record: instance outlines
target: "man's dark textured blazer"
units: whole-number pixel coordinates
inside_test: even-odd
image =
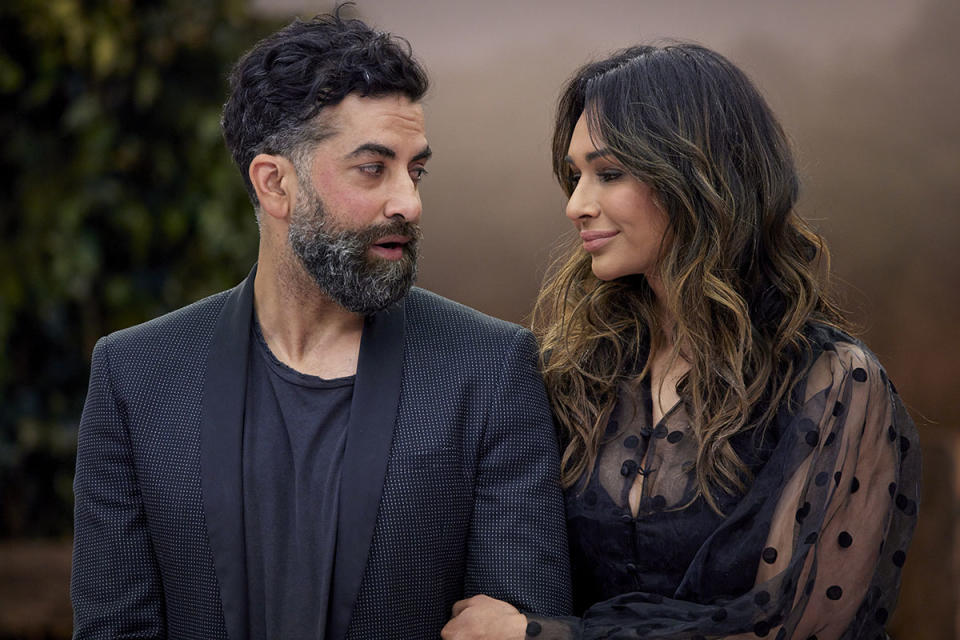
[[[455,600],[480,592],[510,601],[523,610],[562,615],[569,607],[569,579],[563,511],[557,478],[557,452],[550,414],[535,363],[535,345],[530,332],[415,288],[402,302],[365,320],[343,467],[333,587],[327,630],[327,638],[388,639],[437,638]],[[247,608],[241,466],[243,415],[254,274],[236,287],[157,319],[101,338],[94,350],[89,390],[80,425],[77,460],[74,564],[71,588],[77,638],[188,638],[246,640]]]

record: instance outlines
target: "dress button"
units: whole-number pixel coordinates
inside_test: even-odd
[[[624,514],[620,518],[622,522],[627,523],[631,523],[633,520],[632,516],[628,515],[629,514]]]
[[[626,566],[627,571],[631,573],[636,573],[637,569],[636,565],[633,563],[627,563]]]

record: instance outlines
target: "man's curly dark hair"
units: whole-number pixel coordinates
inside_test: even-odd
[[[230,93],[223,110],[221,125],[225,141],[242,175],[249,195],[256,208],[259,204],[247,171],[250,163],[258,153],[284,155],[300,168],[300,155],[314,142],[321,140],[331,133],[317,116],[324,107],[336,105],[351,93],[373,97],[395,94],[405,95],[412,101],[419,101],[429,88],[425,70],[413,57],[409,43],[388,33],[376,31],[358,19],[343,19],[338,9],[334,14],[319,15],[308,21],[298,19],[259,42],[238,61],[230,75]]]

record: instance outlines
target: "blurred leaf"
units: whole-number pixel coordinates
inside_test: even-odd
[[[9,93],[20,89],[23,82],[23,72],[22,68],[6,55],[0,52],[0,92]]]
[[[118,43],[114,35],[108,31],[100,31],[94,37],[92,51],[92,63],[94,75],[98,77],[103,77],[109,74],[117,65]]]
[[[56,535],[69,532],[75,430],[86,390],[90,350],[99,336],[179,307],[242,280],[256,256],[256,226],[242,183],[221,140],[219,122],[229,68],[249,45],[279,26],[250,17],[242,0],[162,0],[7,0],[0,4],[0,166],[6,179],[0,184],[0,339],[6,347],[0,351],[0,535]]]
[[[90,125],[96,121],[98,117],[102,117],[102,113],[99,105],[97,96],[91,94],[81,96],[75,101],[64,114],[63,125],[66,130],[76,130]]]
[[[160,79],[155,70],[150,68],[144,68],[139,71],[136,78],[135,99],[136,105],[141,108],[149,106],[154,102],[161,88]]]

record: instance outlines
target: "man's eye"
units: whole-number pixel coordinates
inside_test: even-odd
[[[412,179],[415,183],[419,183],[429,172],[423,167],[418,167],[411,170],[410,173]]]
[[[379,164],[371,164],[367,165],[362,165],[357,168],[363,173],[370,176],[377,177],[382,174],[384,169],[383,165]]]

